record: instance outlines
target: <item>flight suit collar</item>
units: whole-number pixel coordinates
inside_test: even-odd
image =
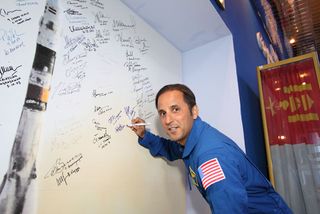
[[[190,154],[196,145],[198,141],[198,139],[202,130],[202,121],[200,117],[198,116],[194,121],[191,131],[187,139],[184,150],[182,158],[185,158],[190,155]]]

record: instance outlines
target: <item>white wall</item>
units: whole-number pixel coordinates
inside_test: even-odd
[[[127,213],[185,213],[185,170],[176,163],[170,164],[159,158],[153,158],[146,149],[138,145],[136,135],[126,126],[133,117],[140,116],[153,124],[149,128],[156,132],[159,123],[154,103],[155,94],[163,85],[173,82],[181,82],[182,59],[181,53],[159,34],[118,0],[81,1],[51,0],[59,3],[57,7],[50,7],[50,11],[57,10],[62,22],[55,22],[61,36],[51,84],[51,89],[45,119],[36,126],[42,128],[42,140],[34,141],[31,125],[25,129],[30,138],[21,141],[22,149],[15,152],[23,151],[24,162],[30,163],[36,155],[37,175],[35,189],[26,184],[28,191],[26,196],[27,200],[23,213],[33,213],[37,208],[37,213]],[[39,15],[31,11],[43,9],[27,5],[6,4],[0,6],[1,15],[6,14],[6,18],[0,18],[0,57],[0,66],[14,67],[3,75],[3,77],[18,75],[23,83],[28,83],[38,31]],[[0,85],[0,93],[2,99],[11,101],[1,103],[0,112],[10,116],[4,120],[0,116],[0,151],[11,151],[13,141],[19,120],[12,121],[8,120],[23,109],[13,101],[19,96],[23,102],[27,90],[19,84],[12,86]],[[7,198],[13,199],[12,208],[16,205],[14,198],[15,191],[2,191],[0,204],[7,208]],[[32,18],[19,26],[7,20],[18,15]],[[8,167],[9,158],[0,156],[0,180]],[[25,155],[25,149],[32,148],[33,152],[39,143],[39,154]],[[17,46],[21,48],[7,55],[2,52],[2,47],[9,49]],[[13,182],[6,182],[4,190],[10,190],[18,186]],[[45,0],[34,0],[34,3],[45,2]],[[5,132],[7,125],[12,132]],[[31,49],[29,42],[34,44]],[[6,144],[2,139],[8,139]]]
[[[200,117],[235,141],[244,151],[245,149],[243,131],[240,108],[240,101],[239,96],[233,45],[232,36],[230,35],[187,52],[183,53],[183,82],[189,86],[194,92],[196,96],[198,105],[200,109]]]
[[[183,82],[191,88],[195,94],[200,111],[200,117],[205,121],[231,138],[245,151],[244,137],[241,117],[239,96],[233,45],[232,36],[230,35],[184,53],[183,54]],[[191,192],[187,190],[187,214],[200,214],[210,213],[209,207],[198,191],[193,187]]]
[[[114,168],[109,159],[115,162],[123,157],[136,167],[130,167],[131,175],[135,175],[137,186],[133,187],[127,182],[132,191],[126,196],[129,200],[131,196],[138,200],[134,190],[138,192],[142,189],[154,194],[171,195],[172,188],[178,184],[171,181],[177,181],[179,186],[184,182],[185,174],[177,171],[175,166],[169,166],[160,159],[154,159],[142,148],[132,145],[130,141],[122,142],[117,133],[113,133],[113,137],[118,140],[109,146],[108,151],[98,151],[89,144],[79,143],[75,141],[80,138],[77,133],[82,137],[89,138],[85,127],[89,124],[79,116],[85,115],[84,111],[74,111],[69,107],[69,115],[65,115],[68,105],[78,106],[85,97],[89,99],[89,103],[96,102],[89,98],[93,89],[107,90],[106,83],[103,78],[122,69],[122,63],[117,60],[125,56],[120,54],[127,52],[123,46],[113,49],[109,48],[116,45],[115,41],[100,45],[106,48],[97,50],[98,54],[92,54],[83,60],[89,60],[85,71],[92,82],[83,85],[85,89],[90,89],[86,95],[82,92],[81,102],[77,99],[66,99],[62,93],[59,95],[60,80],[62,80],[64,74],[63,69],[53,78],[51,102],[47,110],[53,115],[59,115],[61,121],[66,120],[69,124],[63,124],[55,122],[48,126],[52,129],[46,132],[47,136],[54,134],[54,138],[48,138],[42,146],[42,151],[40,173],[46,172],[47,166],[57,159],[68,160],[70,153],[81,152],[87,157],[83,161],[81,170],[88,173],[92,165],[96,167],[92,169],[92,173],[99,173],[99,177],[89,173],[85,190],[79,190],[86,176],[76,175],[72,189],[78,191],[77,199],[70,197],[60,199],[66,203],[70,203],[68,209],[76,208],[84,212],[83,205],[76,207],[82,199],[82,193],[86,191],[89,193],[94,191],[87,191],[95,181],[99,181],[101,185],[99,191],[100,199],[111,196],[104,189],[114,190],[110,181],[117,180],[112,177],[116,173],[111,173]],[[182,80],[195,92],[200,110],[200,117],[236,141],[244,151],[244,146],[236,72],[232,36],[227,36],[204,45],[187,52],[181,53],[170,45],[162,38],[147,26],[137,17],[115,1],[108,0],[103,11],[110,24],[112,18],[129,21],[132,16],[140,27],[134,33],[145,35],[151,43],[150,52],[155,51],[155,56],[141,55],[141,62],[153,72],[154,78],[150,77],[155,91],[164,84],[176,82],[181,80],[181,55],[182,57]],[[194,187],[191,193],[186,186],[187,192],[187,214],[211,213],[208,206],[198,191]],[[50,200],[60,194],[59,187],[55,186],[54,179],[50,180],[52,188],[49,192],[46,188],[49,179],[45,179],[40,188],[41,194],[50,192],[55,194],[47,194],[46,198],[42,196],[40,210],[44,210],[48,207],[53,205]],[[15,128],[19,117],[6,112],[7,120],[0,118],[0,133],[5,133],[11,138],[5,138],[7,143],[14,139],[15,131],[11,129],[8,133],[9,117]],[[18,90],[21,94],[25,94],[25,87],[28,80],[28,72],[31,68],[30,58],[28,65],[23,65],[23,69],[27,71],[21,77],[23,81],[23,87],[1,88],[0,94],[10,95],[13,89]],[[0,179],[8,166],[8,158],[12,145],[2,144],[0,151],[6,151],[6,156],[1,156]],[[137,210],[152,208],[152,203],[159,205],[159,201],[151,193],[146,199],[153,199],[151,204],[144,204],[142,200],[138,204],[131,204]],[[5,62],[10,66],[13,61],[16,66],[20,65],[20,61],[15,60],[18,53],[21,59],[22,52],[30,46],[24,46],[20,49],[6,58]],[[99,210],[103,210],[102,206],[108,206],[89,194],[89,202],[92,206],[85,206],[89,209],[93,207]],[[36,29],[32,34],[19,26],[12,25],[11,28],[17,29],[17,33],[33,38],[33,45],[35,42]],[[33,14],[33,10],[28,11],[29,7],[23,7],[21,12],[29,12],[33,20],[22,25],[26,28],[37,22],[38,13]],[[140,176],[144,177],[145,168],[149,168],[150,162],[158,166],[150,170],[148,176],[152,176],[152,180],[148,178],[139,180]],[[169,209],[174,207],[179,199],[170,200],[166,208],[162,205],[161,209]],[[121,191],[111,192],[121,198],[128,191],[125,185]],[[154,186],[154,178],[158,179],[165,183],[160,187]],[[127,88],[113,81],[109,81],[107,85],[115,85],[112,87]],[[66,143],[67,149],[60,154],[58,146]],[[110,7],[116,5],[124,12],[122,15]],[[159,177],[158,167],[168,170]],[[78,139],[68,141],[63,140],[65,135]],[[124,209],[121,204],[111,203],[119,210]],[[135,136],[123,132],[126,138],[132,138]],[[14,1],[11,5],[4,8],[8,10],[14,8]],[[161,188],[161,193],[157,193],[151,188]],[[118,99],[117,103],[126,103],[130,101]],[[17,112],[20,112],[21,104],[15,105]],[[115,150],[119,150],[128,149],[120,155]],[[22,38],[25,44],[29,44],[29,40]],[[13,105],[6,105],[9,112],[15,110],[8,108]],[[105,121],[106,116],[102,115],[99,119]],[[32,6],[32,10],[36,7],[42,8],[40,5]],[[154,109],[153,102],[148,109]],[[119,92],[129,94],[125,91],[116,90]],[[6,107],[2,104],[1,111]],[[116,38],[112,35],[109,40]],[[92,153],[97,154],[94,159]],[[6,24],[5,19],[0,21]],[[12,117],[17,118],[12,122]],[[94,35],[88,35],[89,39]],[[19,100],[23,101],[23,95]],[[92,13],[87,15],[91,18]],[[39,178],[43,179],[42,173]],[[99,170],[104,169],[100,174]],[[69,51],[64,48],[64,52]],[[56,121],[56,117],[51,120]],[[52,208],[51,212],[56,212]],[[71,66],[67,65],[65,69]],[[160,196],[161,200],[165,198]],[[98,162],[91,160],[99,160]],[[84,147],[78,145],[85,145]]]
[[[85,51],[81,45],[75,49],[77,56],[84,52],[88,55],[83,59],[85,78],[80,81],[81,87],[79,93],[65,94],[61,87],[61,83],[68,84],[74,81],[67,74],[68,70],[78,69],[71,63],[64,64],[64,58],[58,58],[70,53],[70,48],[64,48],[58,57],[56,69],[60,71],[52,80],[52,95],[49,99],[47,125],[44,134],[47,138],[42,143],[39,168],[39,173],[47,173],[50,166],[58,160],[68,161],[78,154],[83,156],[79,164],[80,170],[78,174],[68,178],[68,185],[62,184],[57,184],[56,180],[59,175],[47,176],[40,174],[39,213],[141,213],[185,213],[185,196],[184,181],[185,177],[176,165],[170,165],[161,159],[152,157],[146,149],[138,145],[136,135],[124,125],[130,123],[130,118],[139,116],[152,123],[149,127],[152,131],[157,131],[157,115],[154,103],[154,97],[159,88],[171,82],[181,81],[181,56],[180,52],[118,0],[103,0],[103,9],[95,8],[91,4],[83,5],[89,8],[81,11],[86,20],[83,24],[89,23],[106,36],[104,41],[96,50],[91,52]],[[80,34],[70,33],[69,25],[80,25],[66,22],[65,20],[62,35],[71,39],[83,36],[87,39],[96,39],[96,33]],[[66,2],[63,12],[69,7],[74,8]],[[62,41],[62,47],[67,47],[66,41]],[[127,107],[134,113],[126,112]],[[99,22],[95,19],[100,15]],[[94,93],[102,94],[96,97]],[[172,193],[172,186],[176,188]]]

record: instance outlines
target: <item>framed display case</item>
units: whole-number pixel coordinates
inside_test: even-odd
[[[317,53],[313,52],[308,54],[292,58],[275,63],[257,67],[261,109],[262,114],[266,148],[268,163],[269,177],[271,182],[279,193],[291,204],[296,213],[300,213],[305,209],[315,210],[319,209],[317,201],[320,196],[320,91],[319,84],[320,80],[319,63]]]

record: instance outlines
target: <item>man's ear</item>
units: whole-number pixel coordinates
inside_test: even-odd
[[[192,107],[192,113],[193,119],[196,119],[198,117],[199,113],[199,109],[197,105],[196,105]]]

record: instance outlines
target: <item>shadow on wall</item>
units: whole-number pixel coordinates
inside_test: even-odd
[[[211,214],[211,211],[209,206],[205,200],[201,195],[200,193],[194,185],[192,185],[191,188],[187,187],[187,212],[185,213],[190,214],[200,214],[198,213],[205,214]],[[188,207],[189,205],[190,203],[190,207]]]
[[[246,153],[264,175],[268,178],[268,174],[266,154],[264,138],[262,121],[260,107],[260,103],[259,98],[241,78],[238,78],[239,90],[243,93],[240,93],[240,99],[242,100],[241,105],[242,119],[244,131]]]

